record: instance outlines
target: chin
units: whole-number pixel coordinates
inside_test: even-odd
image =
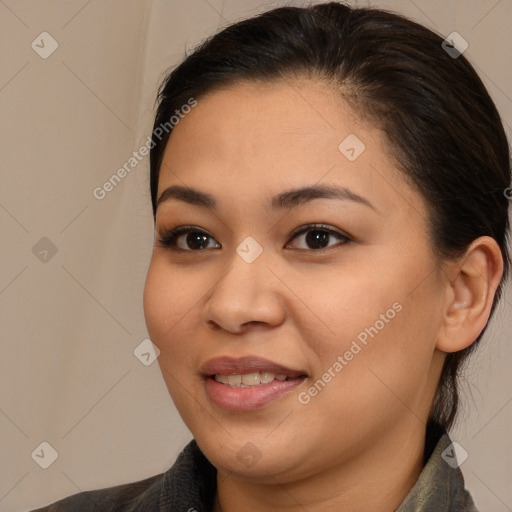
[[[258,436],[241,435],[237,437],[234,432],[232,438],[226,432],[223,436],[214,435],[205,432],[202,436],[199,432],[194,437],[202,451],[211,463],[222,473],[234,474],[242,478],[247,478],[256,483],[276,483],[276,478],[283,483],[288,480],[295,480],[299,475],[298,466],[301,460],[308,460],[307,456],[295,450],[291,451],[289,442],[281,441],[269,441],[264,435]]]

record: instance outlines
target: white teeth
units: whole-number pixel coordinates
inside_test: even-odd
[[[265,372],[260,374],[260,380],[262,384],[272,382],[275,378],[275,374],[270,372]]]
[[[276,375],[271,372],[251,372],[253,373],[231,375],[219,374],[215,374],[214,378],[217,382],[234,387],[249,387],[272,382],[275,380],[284,381],[287,379],[286,375]]]
[[[260,375],[257,371],[253,373],[247,374],[242,375],[241,379],[241,383],[250,386],[260,384]]]
[[[228,378],[228,383],[230,386],[234,386],[239,387],[241,383],[242,379],[242,376],[240,375],[229,375]]]

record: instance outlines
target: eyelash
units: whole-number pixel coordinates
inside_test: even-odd
[[[201,234],[212,239],[215,239],[205,231],[200,228],[193,226],[179,226],[179,227],[165,231],[158,237],[157,242],[158,246],[164,248],[179,252],[202,252],[208,249],[201,249],[197,250],[177,248],[176,243],[177,238],[181,235],[193,232]],[[286,247],[290,244],[289,243],[300,235],[312,231],[318,231],[325,232],[337,238],[341,242],[324,248],[316,249],[305,249],[301,248],[300,250],[307,250],[310,252],[321,252],[329,250],[336,246],[343,245],[353,241],[349,236],[333,229],[323,224],[313,224],[301,225],[293,231],[290,236],[290,242],[287,242]]]

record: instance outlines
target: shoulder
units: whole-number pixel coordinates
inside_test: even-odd
[[[158,506],[164,474],[159,474],[137,482],[125,484],[98,490],[82,492],[68,497],[45,507],[38,509],[32,512],[82,512],[86,511],[133,512],[137,510],[150,510],[151,505]]]
[[[97,490],[82,492],[31,512],[129,512],[171,510],[178,512],[193,510],[200,512],[211,509],[216,489],[216,470],[205,457],[193,439],[182,451],[171,468],[166,472],[135,482]]]

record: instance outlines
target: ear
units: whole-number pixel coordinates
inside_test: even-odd
[[[449,263],[446,269],[448,277],[444,308],[444,316],[436,345],[437,349],[449,353],[460,351],[472,344],[483,330],[488,321],[496,290],[503,274],[503,258],[497,242],[492,237],[484,236],[473,241],[462,257],[455,262]]]

